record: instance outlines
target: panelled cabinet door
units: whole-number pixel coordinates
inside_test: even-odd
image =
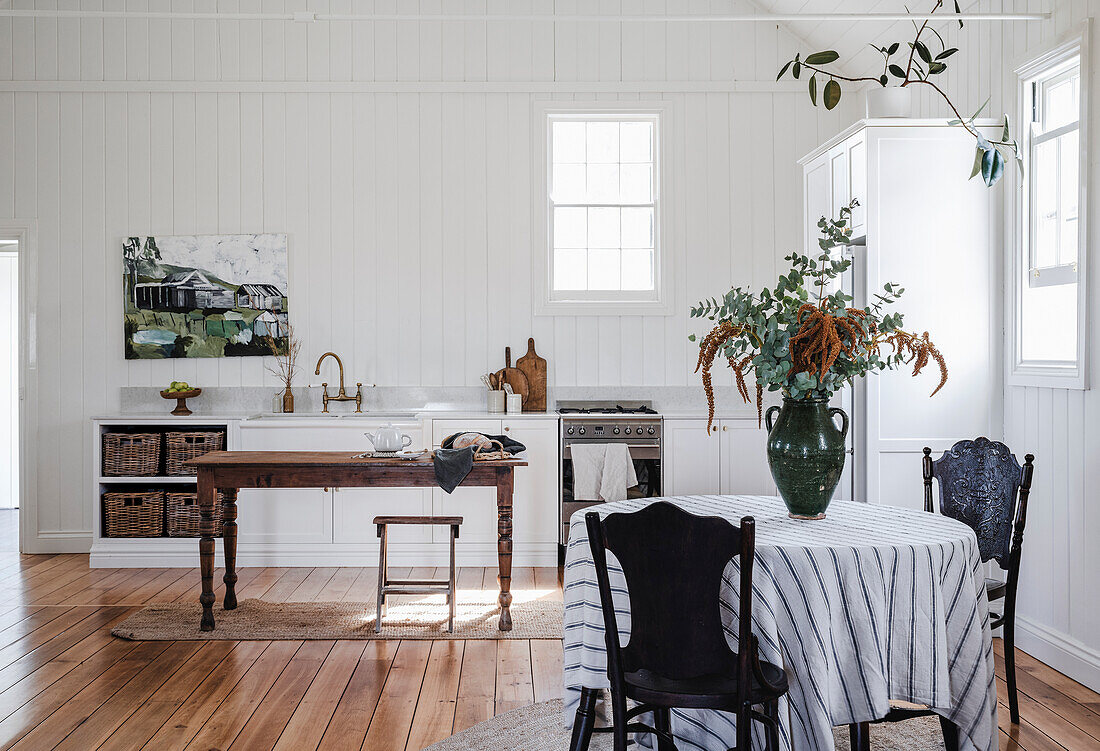
[[[432,490],[428,488],[338,488],[333,491],[333,539],[334,543],[376,544],[378,539],[373,520],[377,515],[400,515],[415,516],[430,515],[432,507]],[[431,528],[418,525],[394,525],[389,528],[390,543],[429,542],[433,539]]]
[[[449,495],[439,488],[431,488],[432,510],[433,515],[458,515],[463,517],[464,521],[460,531],[458,545],[496,542],[497,536],[496,492],[493,487],[460,486]],[[438,448],[443,439],[457,432],[464,431],[479,432],[494,435],[503,433],[501,421],[496,419],[473,420],[444,419],[432,421],[432,448]],[[442,542],[449,540],[449,531],[444,528],[432,528],[431,533],[435,541]]]
[[[820,234],[817,224],[818,219],[831,213],[833,204],[832,197],[833,182],[831,175],[832,162],[826,152],[804,166],[804,204],[806,211],[804,250],[805,254],[814,255],[820,252],[818,241]]]
[[[513,537],[516,542],[538,542],[555,543],[558,537],[560,506],[559,497],[559,428],[556,420],[522,420],[510,421],[506,419],[503,424],[505,434],[522,443],[528,448],[522,458],[528,460],[529,466],[516,469],[513,502]]]
[[[318,489],[241,489],[238,498],[238,539],[242,543],[331,543],[333,539],[332,510],[332,494],[330,490]]]
[[[670,496],[683,495],[704,495],[720,493],[720,438],[714,433],[706,434],[706,419],[664,419],[663,462],[664,474],[662,494]]]
[[[852,210],[852,237],[856,239],[867,236],[866,219],[868,209],[867,205],[870,198],[867,194],[867,146],[863,133],[846,140],[848,184],[848,200],[856,199],[860,204]]]
[[[755,419],[720,420],[719,432],[721,447],[721,494],[744,495],[775,495],[777,491],[768,466],[766,450],[767,433],[765,428],[758,427]]]

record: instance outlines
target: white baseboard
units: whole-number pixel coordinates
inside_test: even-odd
[[[36,535],[25,540],[22,552],[30,554],[78,553],[88,553],[92,545],[92,534],[90,530],[39,530]]]
[[[237,567],[373,567],[378,565],[378,545],[245,544],[238,543]],[[90,553],[90,566],[94,568],[123,568],[198,567],[198,541],[194,539],[174,540],[101,542]],[[392,543],[388,549],[389,566],[401,567],[448,566],[447,543]],[[554,542],[520,545],[513,551],[512,567],[556,567],[558,563],[558,547]],[[489,543],[470,543],[456,549],[456,565],[461,566],[497,567],[496,545]],[[223,559],[221,545],[218,541],[216,549],[216,565],[222,565]]]
[[[1095,691],[1100,691],[1100,651],[1073,637],[1017,615],[1016,646],[1023,651]]]

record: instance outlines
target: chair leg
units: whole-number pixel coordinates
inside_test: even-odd
[[[653,715],[654,717],[654,728],[659,731],[671,735],[671,710],[667,708],[654,709]],[[657,751],[676,751],[676,747],[673,741],[658,734],[657,739]]]
[[[1019,725],[1019,712],[1016,679],[1014,636],[1014,613],[1006,612],[1003,627],[1005,670],[1010,712],[1010,719],[1012,724]]]
[[[737,742],[736,751],[752,751],[752,726],[753,720],[751,706],[745,703],[737,714],[736,731]]]
[[[448,601],[449,609],[448,632],[453,634],[456,606],[455,600],[456,592],[456,574],[455,541],[457,527],[452,526],[450,532],[449,563],[449,580]]]
[[[379,556],[378,579],[376,624],[375,631],[380,634],[385,600],[384,589],[387,579],[386,567],[387,565],[386,555],[387,543],[387,527],[384,525],[380,525],[379,532]]]
[[[569,750],[574,751],[588,751],[596,716],[596,703],[598,696],[598,689],[582,688],[579,705],[575,716]]]
[[[612,711],[613,729],[612,733],[613,737],[613,751],[626,751],[628,743],[627,720],[627,709],[625,696],[612,690]]]
[[[944,717],[940,716],[941,731],[943,736],[944,741],[945,751],[959,751],[959,728],[952,722]]]
[[[870,751],[870,738],[869,723],[864,722],[860,723],[854,723],[849,725],[849,734],[851,751]]]
[[[765,724],[766,740],[766,751],[780,751],[779,728],[779,709],[778,700],[774,700],[764,705],[765,715],[772,721]]]

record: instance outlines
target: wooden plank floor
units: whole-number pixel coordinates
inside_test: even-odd
[[[86,555],[25,556],[0,551],[0,749],[226,749],[298,751],[302,749],[418,750],[502,711],[561,695],[561,643],[544,640],[471,641],[129,642],[110,637],[110,625],[145,603],[198,599],[198,576],[193,569],[89,570]],[[1001,750],[1080,751],[1100,749],[1100,696],[1019,652],[1022,724],[1010,727],[1001,679]],[[370,601],[373,596],[375,570],[354,568],[251,568],[240,571],[239,593],[274,601],[311,600]],[[514,590],[537,589],[560,598],[558,570],[529,568],[517,570]],[[459,588],[494,588],[494,570],[462,569]],[[1002,674],[1001,643],[997,642],[998,674]]]

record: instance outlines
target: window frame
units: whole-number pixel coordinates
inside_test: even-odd
[[[555,101],[535,101],[533,119],[535,151],[534,155],[532,221],[533,295],[536,315],[670,315],[674,313],[671,254],[668,250],[671,237],[671,205],[673,168],[670,149],[673,115],[671,102],[661,101],[567,102]],[[655,129],[653,162],[654,248],[654,286],[653,290],[558,291],[553,288],[553,204],[550,194],[550,181],[552,174],[552,125],[555,120],[629,120],[633,117],[652,121]]]
[[[1018,116],[1022,131],[1021,150],[1027,157],[1023,179],[1016,170],[1011,170],[1015,210],[1011,231],[1015,241],[1009,244],[1011,257],[1006,264],[1006,385],[1077,389],[1088,389],[1089,340],[1087,303],[1088,299],[1089,177],[1089,23],[1087,19],[1062,36],[1056,43],[1034,54],[1016,68]],[[1076,262],[1044,267],[1033,266],[1033,231],[1031,220],[1032,181],[1031,176],[1033,143],[1032,134],[1034,85],[1038,82],[1052,80],[1076,58],[1080,70],[1078,132],[1079,136],[1078,171],[1078,250]],[[1068,284],[1076,283],[1077,342],[1076,359],[1071,361],[1025,360],[1022,355],[1023,297],[1025,289]],[[1068,124],[1051,132],[1072,130]]]

